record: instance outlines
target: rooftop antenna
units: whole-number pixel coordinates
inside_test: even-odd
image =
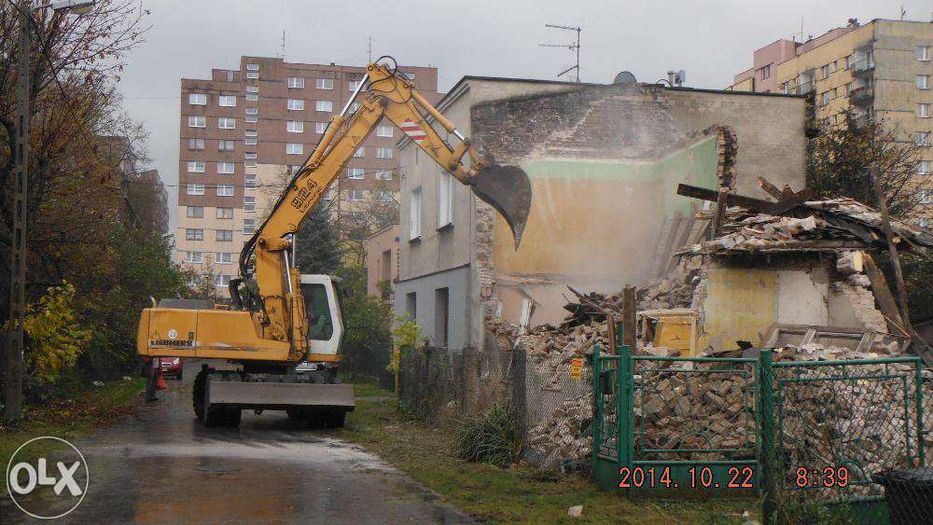
[[[803,43],[804,41],[804,19],[805,18],[801,17],[800,22],[800,28],[799,32],[795,33],[794,36],[794,41],[796,42]],[[797,39],[799,35],[799,42]]]
[[[368,38],[368,59],[367,63],[372,63],[372,38],[371,34]]]
[[[280,55],[283,61],[285,60],[286,54],[286,32],[283,28],[281,42],[281,50]]]
[[[903,2],[901,2],[900,9],[900,19],[902,22],[905,18],[907,11]]]
[[[576,32],[576,41],[569,44],[539,44],[540,47],[551,47],[566,48],[576,52],[576,64],[564,70],[557,75],[558,78],[572,71],[575,71],[575,82],[580,83],[580,37],[582,28],[578,26],[569,26],[550,24],[545,24],[545,27]]]

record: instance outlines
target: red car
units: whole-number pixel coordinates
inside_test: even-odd
[[[163,357],[160,364],[163,376],[166,377],[175,377],[180,379],[182,376],[183,364],[183,360],[177,357],[173,358],[169,357]]]

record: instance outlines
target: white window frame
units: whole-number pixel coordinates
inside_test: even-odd
[[[244,120],[247,123],[258,123],[258,115],[245,115]]]
[[[224,288],[228,287],[230,282],[231,276],[222,274],[216,274],[215,277],[215,286],[219,288]]]
[[[376,199],[381,202],[393,202],[393,192],[389,190],[378,190],[376,193]]]
[[[304,99],[287,99],[287,110],[294,111],[304,111]]]
[[[315,104],[315,110],[318,112],[333,112],[333,101],[327,100],[317,100]]]
[[[394,135],[394,127],[390,125],[378,125],[376,131],[376,135],[379,137],[383,137],[392,138]]]
[[[248,169],[257,168],[258,166],[258,161],[256,160],[245,160],[244,163],[244,168]]]
[[[375,171],[375,176],[376,180],[391,181],[393,178],[393,173],[391,169],[379,169]]]
[[[257,160],[258,158],[258,153],[254,152],[245,152],[244,155],[244,159],[247,160]]]
[[[316,78],[315,83],[316,89],[323,90],[334,90],[334,79],[330,78]]]
[[[916,74],[916,80],[917,88],[921,90],[926,90],[930,89],[930,74]]]
[[[218,142],[218,151],[235,151],[235,141],[231,140],[221,139]]]
[[[232,220],[234,217],[234,209],[231,207],[215,207],[215,219],[222,220]]]
[[[246,86],[244,90],[248,93],[253,93],[258,94],[259,92],[259,87],[257,86]]]
[[[438,181],[438,188],[437,227],[442,228],[453,224],[453,209],[454,183],[452,175],[445,171],[440,174]]]
[[[931,46],[925,45],[927,46],[917,46],[917,60],[922,61],[930,61],[931,59]]]
[[[304,133],[304,121],[287,121],[286,126],[286,131],[290,133]]]
[[[376,149],[376,159],[394,159],[394,153],[392,148],[385,147],[381,147]]]
[[[258,130],[245,130],[244,135],[245,133],[245,137],[258,137]]]
[[[287,87],[290,89],[301,89],[305,87],[305,77],[288,77],[287,82]]]
[[[258,138],[252,137],[248,137],[244,139],[244,145],[249,146],[254,146],[258,145]]]
[[[256,196],[244,196],[243,212],[248,213],[254,213],[256,210]]]
[[[195,160],[187,161],[187,173],[205,173],[206,165],[204,161]]]
[[[258,102],[259,99],[259,95],[255,93],[247,93],[245,96],[245,100],[251,102]]]
[[[231,117],[218,117],[218,129],[231,130],[236,130],[236,119]]]
[[[189,105],[194,105],[207,106],[207,93],[189,93]]]
[[[220,174],[235,174],[235,165],[233,162],[219,161],[216,163],[217,173]]]
[[[317,134],[321,134],[325,133],[327,126],[328,128],[328,123],[326,122],[315,122],[315,131]]]
[[[205,184],[190,183],[186,185],[186,194],[188,195],[201,196],[205,195]]]
[[[185,263],[194,263],[198,264],[203,262],[203,252],[197,251],[185,251]]]
[[[365,170],[362,168],[347,168],[347,179],[358,180],[363,180],[365,176]]]
[[[202,241],[203,239],[204,232],[203,228],[186,228],[185,240]]]
[[[918,175],[923,176],[930,175],[931,171],[930,167],[931,161],[926,160],[922,160],[918,162],[917,173]]]
[[[199,116],[193,115],[188,117],[188,127],[193,128],[206,128],[206,116]]]
[[[192,151],[198,151],[205,150],[205,138],[188,138],[188,149]]]
[[[409,227],[409,240],[420,239],[422,234],[422,188],[420,186],[410,191],[409,208]]]
[[[364,158],[365,156],[365,147],[361,146],[357,148],[357,149],[354,153],[353,157],[356,158]]]
[[[931,131],[916,131],[916,144],[919,146],[931,146]]]
[[[232,95],[219,95],[218,98],[218,106],[223,107],[236,107],[237,103],[236,100],[236,96]]]
[[[233,264],[233,252],[215,252],[215,257],[214,262],[217,264]]]
[[[233,197],[235,194],[235,189],[234,185],[220,184],[216,186],[216,195],[222,197]]]
[[[303,155],[303,144],[299,143],[286,143],[286,154],[291,155]]]
[[[186,218],[204,218],[204,206],[192,206],[188,205],[190,206],[186,206]],[[199,210],[201,213],[194,213],[195,210]]]
[[[363,189],[354,188],[349,190],[347,194],[347,200],[351,202],[360,202],[365,200],[366,195]]]
[[[348,91],[352,93],[356,91],[363,80],[362,79],[359,79],[355,80],[349,80],[348,83]]]
[[[227,229],[215,229],[215,242],[232,242],[233,238],[233,230]],[[227,237],[229,233],[229,239]]]
[[[256,220],[253,218],[243,218],[242,234],[252,235],[255,231],[256,227]]]
[[[917,107],[916,111],[917,117],[922,118],[931,118],[930,111],[930,103],[917,103]]]

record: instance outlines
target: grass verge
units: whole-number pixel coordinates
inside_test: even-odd
[[[29,405],[25,407],[22,420],[16,428],[0,427],[0,471],[5,472],[9,459],[19,446],[32,438],[46,435],[69,439],[83,437],[109,425],[115,420],[131,412],[134,406],[134,401],[141,395],[145,382],[144,377],[106,383],[100,387],[92,386],[67,398],[57,399],[41,405]],[[35,454],[47,455],[60,447],[50,443],[39,447],[28,447]],[[6,492],[5,474],[0,484],[0,492]]]
[[[338,433],[339,437],[361,444],[442,497],[447,502],[481,522],[498,523],[604,523],[655,524],[662,523],[726,524],[745,522],[742,512],[748,510],[755,514],[756,502],[752,500],[681,501],[635,500],[599,490],[591,481],[578,476],[566,476],[522,466],[503,468],[458,460],[455,449],[455,429],[450,425],[433,425],[411,420],[398,412],[391,392],[383,391],[370,384],[355,384],[358,399],[356,410],[349,415],[348,425]],[[567,517],[568,507],[584,505],[582,518]]]

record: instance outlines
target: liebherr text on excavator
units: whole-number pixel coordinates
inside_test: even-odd
[[[266,220],[244,246],[239,259],[239,277],[230,282],[232,309],[193,308],[191,303],[168,299],[142,312],[137,335],[138,353],[143,356],[218,359],[239,363],[237,370],[215,370],[204,364],[194,383],[194,407],[197,417],[210,426],[239,426],[241,410],[286,410],[291,417],[319,419],[333,426],[342,426],[346,412],[354,407],[352,386],[339,384],[335,373],[344,329],[337,280],[325,275],[301,275],[290,258],[293,235],[374,128],[384,117],[398,127],[424,152],[501,214],[511,229],[517,248],[528,216],[531,200],[530,180],[518,166],[499,166],[492,160],[481,156],[455,126],[414,89],[412,82],[396,71],[393,60],[385,57],[367,66],[366,75],[339,115],[334,116],[318,145],[288,184]],[[359,108],[350,114],[353,101],[362,98]],[[446,132],[455,146],[440,136],[439,128]]]

